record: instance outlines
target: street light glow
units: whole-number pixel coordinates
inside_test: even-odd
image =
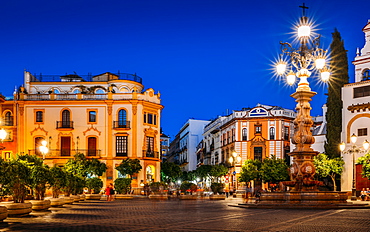
[[[311,33],[311,29],[310,26],[306,25],[302,25],[298,27],[298,36],[299,38],[304,37],[309,37]]]

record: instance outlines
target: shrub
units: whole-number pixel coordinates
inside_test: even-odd
[[[131,179],[132,178],[117,178],[114,182],[115,191],[119,194],[126,194],[130,191]]]
[[[86,187],[90,189],[91,191],[92,189],[94,193],[99,194],[103,186],[103,181],[96,177],[88,179],[87,179],[86,183]]]
[[[220,183],[213,182],[211,185],[211,188],[214,194],[221,193],[223,192],[224,184]]]

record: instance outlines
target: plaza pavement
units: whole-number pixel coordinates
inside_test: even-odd
[[[173,199],[165,201],[158,201],[146,199],[123,200],[110,202],[102,201],[85,201],[67,205],[62,208],[53,208],[45,212],[34,212],[28,216],[20,218],[6,218],[0,225],[0,231],[58,231],[62,232],[85,231],[95,232],[105,231],[109,232],[120,231],[303,231],[342,231],[351,232],[370,231],[370,209],[334,209],[330,210],[300,209],[250,209],[228,206],[242,203],[243,199],[230,197],[223,201],[197,200],[183,200]]]

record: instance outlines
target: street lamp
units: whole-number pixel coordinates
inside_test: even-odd
[[[241,157],[235,150],[233,153],[232,151],[232,156],[229,157],[229,161],[231,165],[234,169],[234,172],[231,174],[234,175],[235,179],[235,184],[237,190],[238,185],[237,180],[237,172],[238,174],[240,170],[237,171],[236,169],[237,167],[239,168],[242,158]],[[233,185],[234,187],[234,181],[232,181]]]
[[[356,179],[355,160],[356,154],[362,152],[366,152],[369,148],[370,144],[366,139],[363,143],[362,146],[363,150],[361,150],[361,147],[356,146],[357,138],[358,137],[354,134],[351,135],[350,140],[352,144],[351,148],[344,152],[346,145],[344,142],[340,143],[339,148],[342,153],[348,154],[352,154],[352,166],[353,170],[352,177],[352,194],[351,199],[352,201],[356,201],[357,200],[356,191]]]
[[[317,191],[317,186],[314,178],[315,174],[315,168],[313,162],[313,157],[319,153],[310,147],[315,141],[311,131],[313,125],[313,121],[310,115],[311,106],[309,101],[318,93],[311,91],[308,80],[311,74],[318,73],[322,81],[327,82],[330,78],[330,72],[326,65],[328,51],[320,48],[320,36],[313,33],[313,25],[305,15],[305,10],[309,8],[304,5],[300,6],[303,10],[303,14],[296,27],[297,31],[297,40],[299,44],[298,48],[294,48],[289,42],[280,42],[281,48],[281,53],[278,60],[275,65],[277,75],[286,77],[287,83],[292,86],[296,81],[298,76],[299,82],[295,92],[291,95],[297,103],[296,107],[297,115],[294,121],[294,134],[291,141],[295,146],[293,151],[288,154],[293,157],[293,163],[290,171],[291,181],[289,182],[295,191]]]
[[[43,160],[45,160],[45,157],[46,155],[49,151],[49,149],[48,149],[46,140],[44,140],[40,143],[42,144],[39,148],[39,149],[43,156]]]

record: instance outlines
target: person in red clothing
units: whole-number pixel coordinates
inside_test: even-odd
[[[105,195],[107,195],[107,201],[112,201],[113,199],[114,193],[114,189],[112,183],[111,183],[106,187],[105,191]]]

